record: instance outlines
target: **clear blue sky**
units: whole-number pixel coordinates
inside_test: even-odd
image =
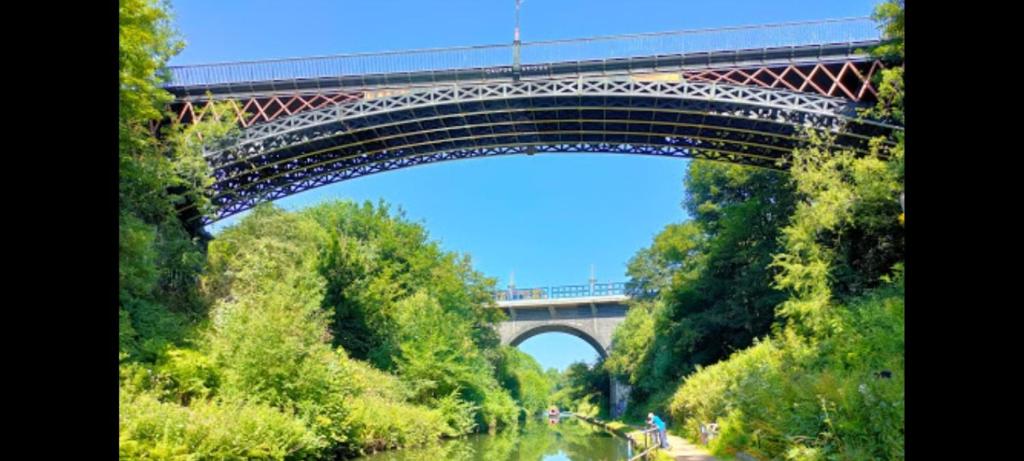
[[[626,261],[665,225],[687,219],[679,204],[683,198],[682,179],[687,162],[683,160],[617,155],[560,154],[466,160],[428,165],[365,177],[309,191],[277,201],[285,209],[298,209],[327,199],[384,200],[405,210],[407,218],[423,223],[433,237],[449,250],[470,254],[477,269],[506,285],[513,270],[517,287],[584,284],[593,264],[598,281],[624,281]],[[514,0],[450,0],[440,1],[354,0],[350,1],[172,0],[177,27],[188,45],[170,64],[184,64],[511,42],[514,22]],[[827,1],[757,0],[743,1],[709,0],[616,1],[598,0],[523,0],[521,12],[522,40],[527,41],[869,15],[878,0]],[[581,340],[565,334],[551,333],[534,337],[519,346],[547,367],[563,369],[574,360],[594,361],[597,352]],[[235,216],[210,228],[213,232],[238,220]]]

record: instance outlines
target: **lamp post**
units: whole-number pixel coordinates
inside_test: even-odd
[[[592,296],[594,295],[594,291],[596,280],[594,272],[594,265],[592,264],[590,268],[590,272],[589,285],[590,295]]]
[[[521,43],[520,38],[519,15],[521,0],[516,0],[515,25],[513,47],[513,65],[512,67],[513,81],[519,81],[521,72],[520,55],[520,49]]]

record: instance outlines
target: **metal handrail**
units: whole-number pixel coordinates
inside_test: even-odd
[[[642,430],[641,432],[644,436],[644,451],[634,456],[629,457],[629,461],[633,461],[641,459],[651,452],[660,448],[660,444],[650,444],[651,434],[658,430],[655,428],[650,429]],[[634,441],[632,438],[628,438],[629,448],[629,452],[632,453]]]
[[[596,284],[589,285],[574,285],[522,288],[511,288],[507,290],[496,290],[494,294],[495,300],[502,301],[513,300],[558,299],[597,296],[630,295],[630,284],[622,282]]]
[[[848,18],[661,32],[528,42],[521,45],[521,60],[523,65],[669,55],[736,50],[802,46],[835,43],[853,43],[880,39],[881,34],[875,22],[869,17]],[[204,86],[241,82],[282,81],[379,74],[491,68],[511,65],[513,46],[509,44],[497,44],[397,51],[215,63],[169,67],[171,78],[168,87]]]
[[[554,299],[560,299],[599,296],[608,296],[623,295],[631,297],[638,297],[656,295],[657,291],[650,289],[642,289],[631,282],[613,282],[611,283],[596,283],[589,285],[571,285],[522,288],[511,288],[504,290],[497,290],[493,292],[494,300],[499,301]]]

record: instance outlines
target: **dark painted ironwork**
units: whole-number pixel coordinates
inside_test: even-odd
[[[850,101],[871,103],[875,101],[877,93],[872,84],[873,76],[886,66],[880,61],[862,57],[834,62],[814,62],[798,64],[764,65],[749,67],[732,67],[685,70],[673,73],[635,73],[629,78],[653,81],[679,81],[732,84],[784,89],[833,97],[841,97]],[[413,88],[365,91],[323,89],[315,93],[298,93],[252,96],[242,96],[238,99],[226,99],[234,116],[243,127],[297,114],[304,111],[313,110],[362,99],[371,100],[395,95]],[[213,104],[218,98],[195,99],[183,98],[171,105],[178,122],[193,123],[211,114]]]
[[[866,55],[862,49],[880,42],[871,20],[851,19],[522,44],[521,80],[513,81],[507,69],[474,54],[484,47],[179,67],[169,88],[177,97],[174,107],[181,122],[197,121],[208,115],[212,100],[227,99],[243,129],[239,135],[207,148],[206,158],[213,169],[214,183],[209,192],[214,209],[203,218],[187,205],[181,215],[208,223],[241,212],[258,204],[347,179],[433,162],[525,153],[616,153],[705,159],[769,168],[786,168],[789,151],[801,144],[806,128],[832,134],[836,145],[866,153],[870,137],[889,134],[901,128],[857,116],[858,103],[870,103],[877,95],[870,80],[885,65]],[[421,68],[408,63],[428,63]]]
[[[858,119],[852,106],[843,99],[755,86],[604,78],[509,82],[459,86],[440,86],[373,100],[358,100],[250,126],[239,135],[211,148],[206,159],[214,169],[213,201],[216,218],[222,218],[267,201],[353,177],[439,161],[532,152],[605,152],[708,159],[769,168],[785,168],[785,156],[800,142],[800,129],[811,128],[834,133],[841,144],[860,151],[867,150],[868,137],[889,132],[895,127]]]

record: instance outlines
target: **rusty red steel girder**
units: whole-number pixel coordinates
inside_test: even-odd
[[[257,123],[269,122],[279,117],[292,115],[308,110],[314,110],[361,99],[364,93],[360,91],[338,91],[330,92],[326,91],[312,94],[300,94],[260,96],[240,100],[232,99],[225,101],[234,112],[235,120],[245,128]],[[175,121],[185,124],[189,124],[198,122],[208,115],[213,108],[213,101],[207,100],[197,102],[187,101],[173,104],[172,108],[175,114]]]
[[[873,77],[886,66],[879,60],[852,60],[838,62],[692,70],[661,74],[666,75],[676,74],[687,81],[760,86],[848,99],[854,102],[873,102],[877,97],[877,92],[872,83]],[[226,101],[234,113],[235,120],[243,127],[266,122],[305,111],[319,109],[370,97],[375,91],[349,90],[322,90],[314,93],[298,93],[254,96],[242,99],[230,99]],[[171,107],[177,122],[185,124],[197,123],[210,114],[214,104],[212,100],[174,102]]]
[[[832,97],[842,97],[855,102],[872,102],[879,96],[872,83],[872,79],[876,73],[885,67],[880,60],[872,61],[848,61],[836,63],[757,67],[759,68],[712,69],[683,72],[683,78],[689,81],[746,85],[754,85],[770,88],[781,88],[801,92],[810,92]]]

